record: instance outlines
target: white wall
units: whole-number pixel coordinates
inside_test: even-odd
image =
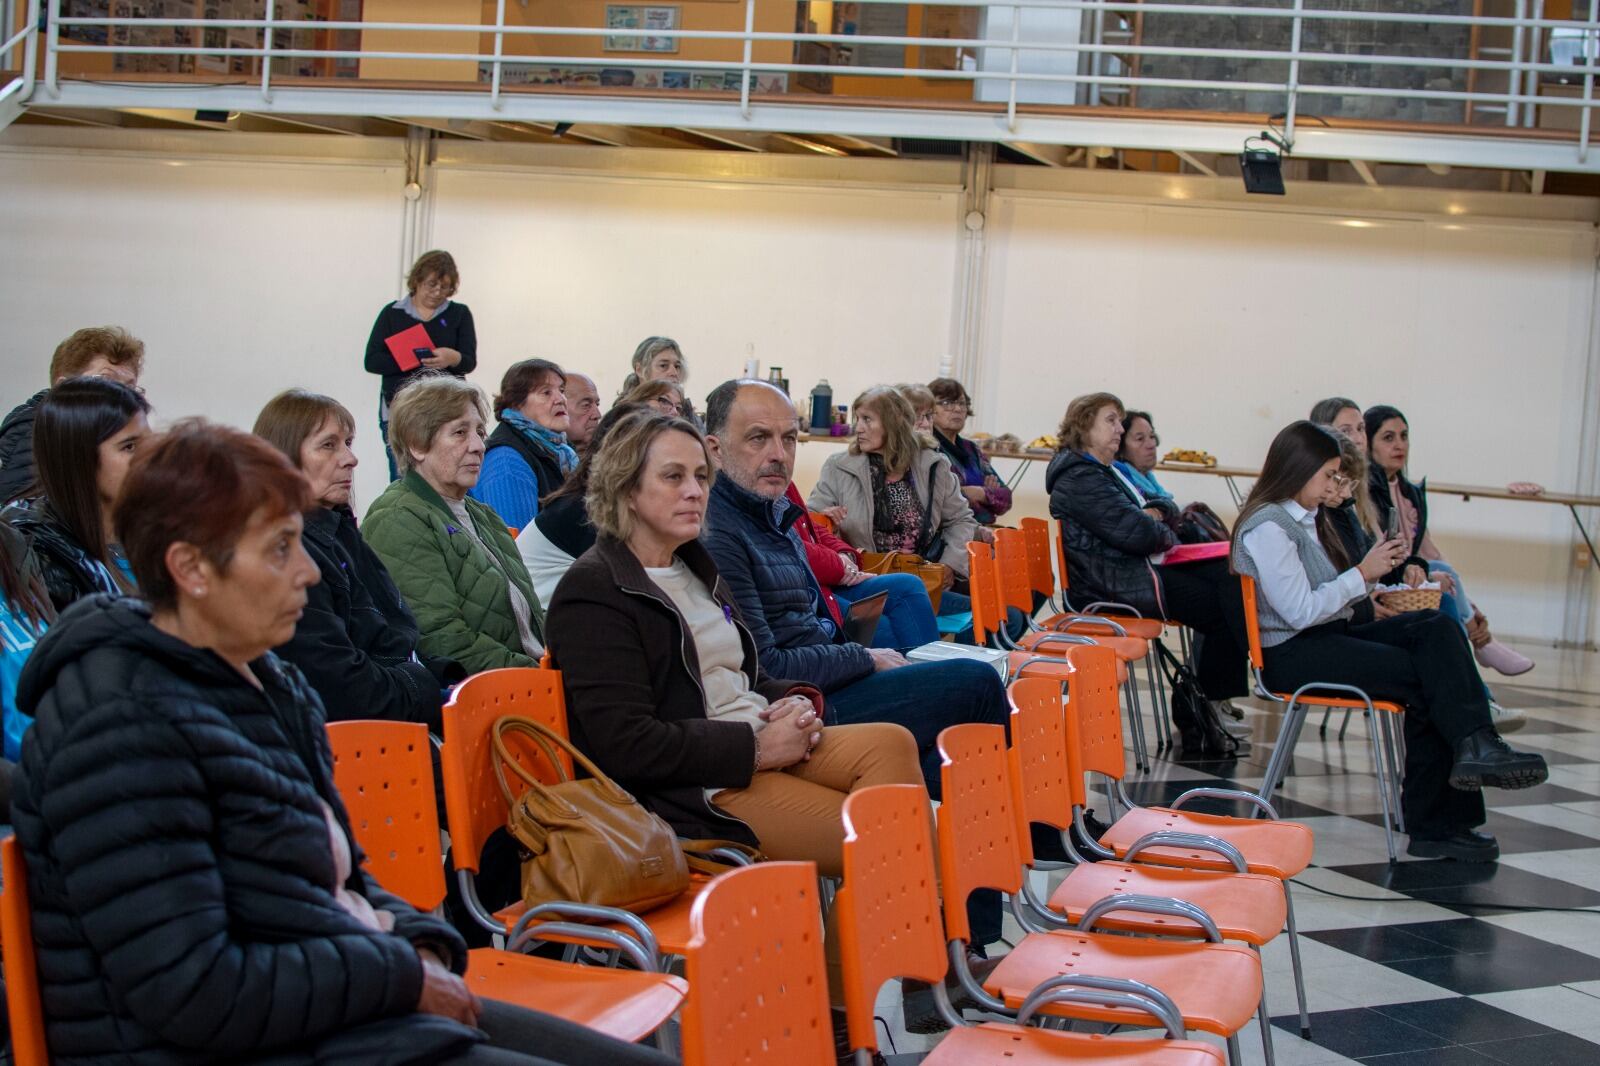
[[[1412,476],[1490,486],[1523,478],[1570,490],[1576,482],[1595,250],[1592,227],[1578,224],[1514,224],[1307,214],[997,194],[990,215],[989,299],[979,389],[979,422],[1027,437],[1053,431],[1070,397],[1103,388],[1154,414],[1164,447],[1204,448],[1226,465],[1256,467],[1275,433],[1325,395],[1348,395],[1364,405],[1391,403],[1406,411],[1413,429]],[[1501,632],[1552,638],[1560,633],[1573,527],[1566,510],[1553,506],[1450,499],[1432,495],[1431,529]],[[1227,490],[1215,477],[1168,477],[1169,490],[1232,511]],[[1042,465],[1027,474],[1024,507],[1045,510]]]
[[[1573,489],[1587,369],[1595,239],[1588,224],[1484,221],[1372,211],[1338,216],[1009,190],[990,201],[983,344],[977,359],[978,428],[1030,436],[1053,430],[1069,397],[1103,387],[1154,411],[1166,445],[1206,448],[1231,465],[1256,464],[1276,430],[1328,393],[1402,406],[1416,429],[1413,471],[1443,481],[1491,484],[1523,477]],[[765,367],[783,365],[798,396],[826,376],[841,403],[871,383],[931,378],[949,347],[961,208],[957,190],[925,181],[909,187],[860,179],[860,160],[849,182],[755,179],[731,165],[705,178],[453,163],[435,168],[432,243],[455,253],[480,331],[480,384],[490,391],[510,362],[537,354],[592,373],[609,401],[638,339],[656,332],[678,337],[690,361],[695,398],[742,369],[748,344]],[[198,413],[246,427],[269,395],[295,384],[335,394],[358,415],[359,497],[372,500],[385,480],[375,421],[376,381],[359,364],[374,312],[393,295],[400,248],[402,167],[376,149],[348,164],[144,155],[25,146],[15,127],[0,140],[0,177],[11,198],[0,218],[0,245],[11,267],[0,295],[8,342],[0,350],[1,409],[42,387],[49,351],[76,326],[109,322],[124,324],[149,344],[148,390],[160,420]],[[1436,532],[1499,628],[1510,634],[1557,639],[1569,571],[1570,519],[1560,507],[1434,498]],[[1179,495],[1229,505],[1221,483],[1194,476],[1170,479]],[[1026,473],[1020,513],[1044,513],[1042,464]],[[796,479],[807,488],[833,445],[804,446]]]

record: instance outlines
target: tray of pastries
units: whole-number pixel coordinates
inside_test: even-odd
[[[1209,468],[1217,466],[1218,460],[1208,452],[1202,450],[1184,449],[1170,449],[1162,458],[1163,463],[1174,463],[1200,466]]]

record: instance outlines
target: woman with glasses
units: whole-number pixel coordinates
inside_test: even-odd
[[[615,403],[614,407],[642,405],[657,413],[673,418],[684,417],[690,409],[681,385],[671,379],[656,379],[639,383],[626,391]]]
[[[962,493],[978,522],[983,525],[991,525],[1012,507],[1012,491],[1004,485],[988,459],[974,442],[961,436],[961,431],[971,414],[971,398],[960,382],[950,378],[938,378],[929,383],[928,389],[934,395],[933,435],[940,452],[948,458],[960,484]]]
[[[476,368],[477,358],[475,325],[468,306],[451,300],[459,287],[459,273],[452,256],[446,251],[432,250],[419,257],[406,277],[407,295],[380,310],[369,337],[365,357],[365,369],[382,377],[379,416],[380,431],[385,443],[391,480],[399,477],[393,454],[388,445],[389,408],[397,392],[415,377],[440,370],[462,378]],[[390,345],[389,341],[420,325],[426,333],[426,344],[417,336]]]

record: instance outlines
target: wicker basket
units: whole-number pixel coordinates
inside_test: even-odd
[[[1442,601],[1442,589],[1410,589],[1380,593],[1379,598],[1385,606],[1398,612],[1404,612],[1439,609]]]

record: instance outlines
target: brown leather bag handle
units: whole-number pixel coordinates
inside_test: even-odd
[[[553,746],[563,750],[592,777],[607,800],[617,804],[631,804],[634,798],[608,777],[588,758],[558,732],[533,719],[517,716],[503,716],[495,721],[492,731],[494,773],[509,804],[515,804],[517,797],[513,795],[504,774],[504,769],[508,764],[512,771],[544,799],[564,807],[570,807],[509,754],[504,738],[508,733],[519,733],[532,737],[565,782],[569,780]]]

